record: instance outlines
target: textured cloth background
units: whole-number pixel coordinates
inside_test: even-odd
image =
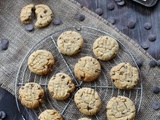
[[[0,51],[0,82],[1,86],[9,91],[14,95],[14,90],[16,75],[19,65],[22,60],[24,56],[27,52],[32,46],[34,44],[46,36],[54,31],[65,27],[82,25],[95,27],[110,33],[112,35],[119,39],[124,45],[128,47],[137,58],[141,58],[144,61],[143,66],[141,69],[141,72],[143,84],[143,98],[141,107],[140,111],[137,115],[136,120],[158,120],[156,114],[160,111],[156,111],[151,108],[151,104],[154,100],[160,102],[159,95],[152,94],[150,89],[153,84],[160,85],[159,78],[160,80],[160,71],[158,67],[153,68],[149,68],[148,63],[153,58],[135,43],[129,38],[123,34],[117,29],[106,21],[97,15],[85,8],[81,8],[80,5],[72,1],[64,0],[46,0],[42,1],[36,0],[17,0],[19,1],[13,0],[0,0],[0,39],[4,38],[8,38],[10,42],[8,50],[4,51]],[[53,26],[52,24],[47,27],[43,29],[36,29],[32,32],[28,32],[24,30],[24,25],[20,22],[19,15],[22,7],[30,3],[38,4],[41,3],[48,4],[54,12],[55,16],[60,18],[63,22],[63,24],[59,26]],[[75,14],[78,12],[83,13],[86,17],[85,21],[79,23],[75,18]]]

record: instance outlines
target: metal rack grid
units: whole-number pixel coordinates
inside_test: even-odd
[[[30,110],[32,109],[25,108],[26,112],[29,114],[30,120],[35,120],[35,116],[37,117],[43,110],[48,109],[55,109],[59,111],[65,120],[75,120],[85,116],[81,113],[80,113],[73,100],[74,95],[77,90],[82,87],[90,87],[96,90],[99,94],[101,98],[102,102],[102,107],[100,111],[95,115],[90,117],[92,120],[103,120],[107,119],[106,116],[106,103],[110,98],[114,96],[123,95],[130,98],[135,104],[137,109],[137,112],[139,112],[141,106],[142,98],[142,80],[140,75],[140,81],[138,85],[132,90],[126,91],[128,90],[120,90],[116,88],[115,87],[111,81],[109,75],[109,70],[114,66],[121,62],[128,62],[139,69],[135,61],[135,57],[131,52],[123,43],[113,36],[112,36],[108,33],[92,27],[81,26],[77,27],[73,26],[73,27],[66,28],[62,30],[56,31],[38,42],[29,50],[22,61],[18,70],[15,85],[15,93],[17,106],[18,110],[22,113],[22,112],[19,106],[18,97],[18,89],[23,85],[28,82],[34,82],[38,83],[44,88],[45,92],[45,96],[43,100],[42,104],[39,108]],[[95,39],[103,35],[107,35],[114,38],[114,39],[118,41],[120,48],[116,57],[112,60],[106,62],[102,61],[99,60],[100,63],[102,67],[102,71],[100,77],[96,81],[89,83],[85,83],[81,81],[77,80],[73,73],[73,70],[74,66],[80,57],[88,55],[95,57],[94,56],[92,52],[92,45]],[[54,75],[59,72],[63,72],[71,76],[72,79],[76,86],[76,90],[75,91],[70,97],[70,98],[64,101],[58,101],[51,98],[48,92],[47,87],[48,82],[52,75]],[[37,50],[40,49],[45,49],[51,52],[54,56],[55,60],[55,64],[53,68],[53,72],[45,76],[39,76],[32,73],[30,71],[27,66],[27,60],[29,56],[33,51]],[[72,30],[77,31],[81,34],[84,39],[84,44],[82,49],[81,52],[74,56],[66,56],[59,53],[56,43],[56,41],[59,35],[66,30]],[[27,120],[24,115],[22,115],[23,119]]]

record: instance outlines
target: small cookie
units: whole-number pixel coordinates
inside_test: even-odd
[[[69,56],[73,55],[77,53],[81,50],[83,44],[83,40],[82,36],[78,33],[74,31],[66,31],[62,33],[58,38],[57,42],[58,48],[60,52],[61,53],[65,55],[69,55]]]
[[[100,110],[101,106],[101,100],[98,94],[94,89],[88,88],[83,88],[79,89],[76,93],[74,97],[74,100],[80,112],[81,112],[86,115],[93,115],[95,114]]]
[[[107,111],[106,115],[107,113],[107,116],[108,120],[134,120],[136,112],[135,106],[133,102],[128,98],[123,96],[117,96],[119,97],[114,97],[109,100],[106,107]]]
[[[38,50],[36,51],[35,51],[29,56],[28,61],[28,66],[31,72],[32,72],[39,75],[46,75],[47,73],[52,71],[52,68],[54,64],[54,58],[52,54],[48,51],[44,50]]]
[[[131,89],[136,86],[139,80],[139,74],[137,68],[133,67],[128,63],[121,63],[113,67],[110,71],[110,75],[111,79],[116,87],[120,89]]]
[[[77,119],[80,120],[92,120],[88,118],[79,118],[81,119]]]
[[[20,14],[20,18],[21,22],[24,22],[22,23],[26,24],[30,23],[31,20],[32,10],[34,7],[34,5],[32,4],[28,4],[30,5],[27,5],[23,8],[22,9]]]
[[[42,101],[42,99],[44,95],[44,91],[40,85],[36,83],[32,82],[28,82],[30,83],[27,83],[19,89],[19,98],[22,104],[28,108],[35,108],[39,106],[40,106],[40,105]]]
[[[94,54],[98,59],[106,61],[112,59],[116,54],[119,48],[118,42],[112,38],[108,36],[102,36],[98,38],[98,40],[97,38],[93,44],[93,52]]]
[[[38,116],[38,120],[63,120],[62,116],[60,115],[58,111],[50,109],[48,109],[44,111]]]
[[[35,8],[35,12],[37,19],[36,24],[35,22],[35,26],[38,28],[41,28],[46,26],[51,23],[53,15],[52,11],[48,6],[43,4],[38,4],[40,5],[36,5]]]
[[[89,56],[85,56],[87,57],[83,57],[79,59],[74,68],[74,73],[76,77],[80,80],[87,82],[89,82],[93,81],[99,77],[101,71],[101,67],[100,64],[96,59]]]
[[[74,91],[75,87],[74,82],[73,84],[71,77],[64,73],[57,73],[56,75],[51,78],[48,84],[48,88],[49,92],[54,99],[60,100],[64,100],[68,98],[73,91]]]

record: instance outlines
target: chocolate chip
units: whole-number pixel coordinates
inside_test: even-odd
[[[60,25],[62,22],[60,18],[54,18],[52,22],[54,25]]]
[[[125,5],[125,1],[123,0],[122,0],[118,2],[117,0],[116,4],[120,6],[121,6]]]
[[[157,66],[160,66],[160,60],[157,61]]]
[[[152,108],[155,110],[158,110],[160,108],[160,104],[158,102],[154,101],[152,104]]]
[[[142,48],[147,49],[149,48],[149,44],[147,42],[143,42],[141,45]]]
[[[128,24],[127,23],[128,28],[132,29],[135,28],[136,23],[136,19],[131,19],[133,18],[129,19]]]
[[[4,111],[0,111],[0,119],[4,119],[6,117],[6,113]]]
[[[110,3],[107,5],[107,9],[110,10],[114,10],[115,7],[114,3]]]
[[[113,17],[109,17],[107,20],[112,24],[114,25],[116,22],[116,21]]]
[[[156,35],[152,34],[151,33],[148,37],[148,40],[152,42],[154,42],[156,39]]]
[[[160,88],[157,86],[152,86],[151,90],[152,90],[153,93],[158,94],[160,92]]]
[[[150,68],[151,67],[155,67],[157,64],[158,63],[154,60],[151,60],[149,63]]]
[[[150,30],[152,27],[151,23],[146,23],[145,22],[144,27],[146,30]]]
[[[3,39],[1,39],[1,49],[3,50],[7,50],[8,49],[9,41],[5,38]]]
[[[76,15],[76,19],[79,21],[84,21],[85,19],[85,15],[84,15],[80,13],[79,13],[77,14]]]
[[[101,8],[97,8],[95,11],[95,14],[96,12],[99,16],[103,15],[103,10]]]
[[[29,24],[25,26],[25,30],[30,32],[30,31],[34,30],[34,28],[33,24]]]
[[[137,59],[136,62],[136,64],[139,66],[137,67],[141,67],[143,65],[143,61],[141,59]]]

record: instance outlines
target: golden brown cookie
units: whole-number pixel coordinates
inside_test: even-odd
[[[107,116],[108,120],[134,120],[136,112],[135,106],[133,102],[128,98],[123,96],[117,96],[119,97],[114,97],[109,100],[106,107],[107,111],[106,115],[107,113]]]
[[[35,51],[29,56],[28,61],[28,66],[31,72],[32,72],[39,75],[46,75],[47,73],[52,71],[52,68],[54,64],[54,58],[52,54],[48,51],[44,50],[37,50]]]
[[[62,33],[58,38],[57,42],[58,48],[60,52],[61,53],[65,55],[69,55],[69,56],[73,55],[77,53],[81,50],[83,44],[83,40],[82,36],[78,33],[74,31],[66,31]]]
[[[20,18],[21,22],[24,22],[22,23],[26,24],[30,23],[31,19],[32,11],[34,7],[34,5],[32,4],[28,4],[30,5],[27,5],[23,8],[22,9],[20,14]]]
[[[81,119],[77,119],[80,120],[92,120],[88,118],[79,118]]]
[[[93,44],[93,52],[96,57],[101,60],[105,60],[105,61],[109,60],[115,56],[119,48],[118,42],[114,39],[108,36],[102,36],[98,38],[98,40],[97,38]]]
[[[35,12],[37,20],[35,24],[35,25],[37,28],[41,28],[46,26],[50,24],[52,20],[53,16],[52,10],[46,5],[43,4],[39,4],[35,6]]]
[[[62,116],[60,115],[58,111],[50,109],[48,109],[44,111],[39,115],[38,120],[63,120]]]
[[[51,78],[48,84],[48,89],[51,96],[55,99],[60,100],[64,100],[68,98],[73,91],[74,91],[75,87],[74,83],[72,81],[71,77],[64,73],[57,73],[56,75]]]
[[[111,79],[116,87],[120,89],[130,89],[134,88],[137,84],[139,80],[139,74],[137,68],[133,67],[128,63],[121,63],[113,67],[110,71],[110,75]]]
[[[36,83],[32,82],[28,82],[30,83],[27,83],[19,89],[19,98],[22,104],[28,108],[35,108],[39,106],[40,106],[40,105],[42,101],[42,99],[44,95],[44,91],[40,85]]]
[[[101,100],[98,94],[94,89],[88,88],[83,88],[79,89],[76,93],[74,97],[74,100],[80,112],[81,112],[86,115],[93,115],[95,114],[100,110],[101,106]]]
[[[74,68],[74,73],[76,77],[80,80],[87,82],[89,82],[93,81],[99,77],[101,71],[101,67],[100,64],[96,59],[89,56],[85,56],[87,57],[83,57],[79,59]]]

